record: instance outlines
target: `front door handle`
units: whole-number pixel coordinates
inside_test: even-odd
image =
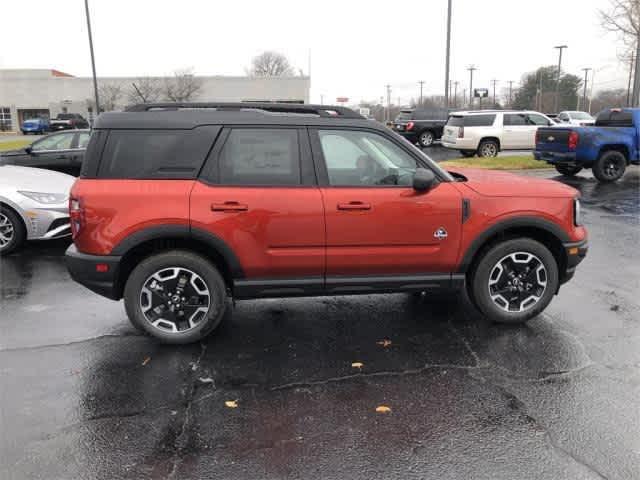
[[[215,203],[211,204],[211,210],[215,212],[232,212],[247,211],[249,206],[245,204],[241,204],[236,201],[228,201],[223,203]]]
[[[359,201],[352,201],[348,203],[338,203],[337,208],[339,210],[368,210],[372,209],[370,204]]]

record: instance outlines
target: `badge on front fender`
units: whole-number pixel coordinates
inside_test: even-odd
[[[446,230],[442,227],[439,227],[434,233],[434,237],[440,240],[447,238],[448,235]]]

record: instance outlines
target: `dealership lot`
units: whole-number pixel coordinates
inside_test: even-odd
[[[62,260],[66,242],[31,245],[26,249],[1,261],[3,323],[0,338],[0,386],[2,406],[1,478],[454,478],[623,479],[640,477],[640,413],[637,400],[640,387],[640,309],[637,260],[640,169],[632,167],[621,182],[602,185],[585,173],[566,181],[547,170],[531,173],[563,181],[581,190],[590,240],[590,254],[545,313],[524,327],[489,326],[465,301],[443,304],[410,295],[333,297],[238,302],[232,320],[199,346],[164,347],[132,329],[121,304],[102,299],[70,280]],[[380,405],[391,409],[386,413],[375,413]]]

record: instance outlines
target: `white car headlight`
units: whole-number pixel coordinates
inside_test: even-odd
[[[582,217],[580,201],[577,197],[574,200],[574,224],[577,226],[582,226]]]
[[[35,192],[27,191],[17,191],[22,195],[30,199],[42,204],[57,204],[64,203],[68,198],[68,194],[52,193]]]

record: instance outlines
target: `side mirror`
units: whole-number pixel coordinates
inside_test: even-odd
[[[30,155],[31,155],[33,151],[31,146],[28,146],[24,148],[25,152]]]
[[[415,191],[424,192],[429,190],[435,185],[436,179],[434,173],[430,170],[422,168],[417,168],[414,174],[413,179],[413,187]]]

